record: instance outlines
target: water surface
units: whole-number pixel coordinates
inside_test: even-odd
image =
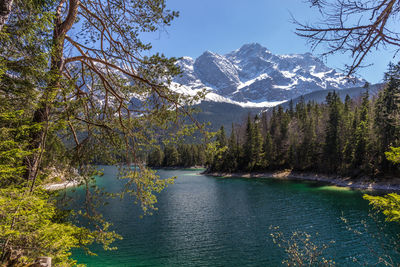
[[[95,267],[108,266],[280,266],[286,254],[274,244],[270,236],[270,226],[279,226],[281,231],[288,236],[294,231],[305,231],[313,235],[313,240],[320,244],[335,241],[326,251],[326,257],[334,259],[338,266],[360,266],[352,261],[353,257],[360,259],[362,263],[371,264],[377,262],[370,249],[382,255],[381,242],[391,250],[388,238],[378,241],[367,235],[360,236],[349,231],[340,217],[347,218],[349,226],[359,230],[364,230],[361,220],[367,220],[370,231],[380,232],[368,217],[368,203],[362,199],[362,192],[309,182],[289,181],[273,179],[218,178],[199,175],[197,170],[159,170],[159,176],[164,177],[178,176],[177,180],[159,195],[158,210],[151,216],[139,217],[142,213],[141,209],[133,204],[133,199],[112,199],[102,210],[106,218],[114,224],[114,230],[125,238],[115,243],[118,247],[118,251],[104,251],[99,247],[93,247],[98,257],[86,256],[82,250],[74,251],[73,256],[80,263]],[[105,166],[103,177],[98,178],[99,185],[113,191],[120,190],[124,182],[116,180],[117,168]],[[398,230],[394,224],[382,233],[391,235]],[[75,198],[82,197],[82,190],[68,192]]]

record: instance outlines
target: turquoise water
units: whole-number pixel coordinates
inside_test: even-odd
[[[396,225],[390,225],[383,232],[368,218],[369,204],[363,199],[361,192],[308,182],[284,181],[273,179],[226,179],[197,175],[199,171],[183,170],[159,170],[160,177],[178,176],[176,182],[159,195],[158,210],[151,216],[139,217],[142,213],[139,207],[135,206],[132,199],[110,199],[108,205],[101,209],[104,214],[114,225],[113,229],[125,238],[115,243],[119,249],[115,251],[104,251],[98,247],[92,247],[98,257],[88,256],[81,250],[74,251],[73,256],[78,262],[97,267],[106,266],[280,266],[286,254],[274,244],[270,236],[270,226],[280,226],[280,231],[289,236],[292,231],[305,231],[313,235],[315,243],[327,243],[335,241],[326,251],[325,257],[334,259],[338,266],[360,266],[352,261],[353,256],[358,258],[361,263],[369,265],[377,261],[370,249],[379,254],[384,254],[381,244],[391,250],[388,236],[380,242],[368,235],[358,235],[347,230],[340,217],[345,217],[353,229],[364,230],[361,220],[367,220],[370,230],[391,236],[399,230]],[[99,185],[107,188],[111,191],[118,191],[123,184],[116,179],[117,168],[104,166],[104,176],[98,179]],[[82,197],[82,190],[67,192],[76,199]]]

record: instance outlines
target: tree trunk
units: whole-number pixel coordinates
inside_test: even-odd
[[[69,0],[69,7],[68,14],[64,21],[61,21],[61,13],[62,5],[66,2],[61,0],[56,12],[56,16],[54,22],[53,43],[50,68],[51,77],[47,87],[41,98],[38,109],[34,112],[33,121],[34,124],[42,124],[41,129],[32,135],[32,148],[37,151],[32,155],[27,164],[27,178],[30,184],[31,190],[33,190],[40,166],[45,145],[48,128],[48,123],[50,119],[50,115],[51,109],[61,85],[60,81],[62,74],[64,62],[63,63],[64,42],[66,34],[71,28],[77,17],[79,4],[80,0]]]
[[[10,15],[13,3],[13,0],[0,0],[0,31],[1,31],[9,16]]]

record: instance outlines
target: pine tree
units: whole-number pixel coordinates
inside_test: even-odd
[[[180,161],[180,156],[176,147],[172,145],[166,145],[164,149],[164,160],[163,165],[169,167],[173,167],[178,166],[178,165]]]
[[[164,158],[164,154],[160,147],[156,147],[149,155],[148,157],[147,164],[152,167],[161,167],[163,164]]]
[[[269,129],[271,136],[276,136],[278,131],[278,124],[277,115],[275,107],[273,107],[271,116],[270,121],[270,127]]]
[[[238,161],[239,159],[237,143],[237,137],[236,137],[234,125],[232,123],[231,133],[228,142],[228,148],[226,156],[226,170],[231,172],[236,170],[238,167]]]
[[[296,105],[296,111],[297,117],[300,121],[300,122],[304,124],[307,115],[306,112],[306,106],[304,98],[304,96],[301,96],[300,99]]]
[[[254,127],[249,114],[247,121],[245,136],[245,141],[243,147],[243,168],[248,171],[252,169],[253,167],[253,159],[252,159],[254,148]]]
[[[276,150],[275,150],[277,154],[275,159],[278,165],[283,166],[284,166],[287,160],[289,149],[289,139],[288,141],[289,133],[289,117],[287,113],[288,112],[284,112],[283,107],[279,105],[278,110],[276,116],[278,123],[279,132],[278,132],[273,136],[274,142],[276,145]]]
[[[260,121],[257,115],[256,115],[254,123],[253,135],[252,139],[254,143],[253,147],[252,156],[252,169],[261,169],[262,163],[262,151],[263,139],[261,133]]]
[[[303,134],[303,138],[300,146],[299,147],[299,152],[297,157],[299,160],[299,164],[298,168],[307,170],[307,169],[311,168],[315,165],[314,164],[313,160],[315,155],[316,138],[314,121],[314,117],[310,115],[310,116],[307,121],[302,130]]]
[[[387,83],[384,88],[379,94],[378,98],[375,104],[375,115],[374,122],[376,135],[378,136],[379,156],[378,161],[385,170],[390,165],[384,156],[384,152],[388,151],[390,146],[396,146],[400,145],[400,128],[399,124],[400,116],[400,63],[396,65],[390,63],[388,72],[385,75],[385,80]]]
[[[366,158],[367,154],[368,139],[369,119],[368,112],[369,114],[369,94],[367,89],[364,94],[362,99],[362,103],[360,108],[360,112],[359,123],[356,129],[355,134],[355,144],[353,160],[353,165],[355,168],[364,169],[366,168],[365,164],[367,160]]]
[[[225,131],[224,126],[221,126],[219,131],[218,132],[216,137],[217,145],[218,148],[222,148],[226,146],[227,144],[227,140]]]
[[[330,172],[336,172],[341,162],[341,155],[340,142],[339,129],[341,122],[341,102],[339,97],[337,93],[333,92],[328,94],[326,100],[328,107],[328,118],[327,125],[325,131],[325,138],[324,155],[327,161],[327,167]]]
[[[196,165],[200,166],[204,166],[206,163],[206,152],[205,154],[206,149],[204,144],[201,144],[195,147],[197,147],[197,153],[195,155],[195,159]]]
[[[359,114],[358,107],[356,107],[348,119],[351,120],[350,126],[348,131],[344,136],[346,137],[345,142],[343,149],[343,164],[344,164],[343,168],[346,169],[352,168],[353,166],[354,150],[356,142],[356,135],[357,127],[359,123]]]
[[[273,142],[271,134],[268,132],[267,132],[264,139],[263,146],[263,167],[267,169],[271,167],[273,165],[274,161],[274,155],[275,153],[273,149]]]
[[[193,154],[193,150],[191,150],[190,145],[186,144],[180,144],[177,149],[178,151],[179,157],[179,161],[178,165],[184,167],[190,167],[194,165],[193,157],[192,152]]]
[[[290,99],[289,104],[289,108],[288,110],[290,118],[293,118],[294,114],[294,108],[293,101],[294,100]]]
[[[219,130],[216,132],[215,141],[213,144],[213,156],[211,160],[211,164],[210,168],[213,170],[218,171],[223,171],[227,170],[227,166],[226,157],[227,159],[228,142],[225,131],[224,126],[221,126]]]

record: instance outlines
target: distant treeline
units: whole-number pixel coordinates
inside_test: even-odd
[[[223,125],[217,133],[213,149],[209,150],[205,144],[195,144],[167,145],[163,149],[157,148],[148,155],[148,165],[155,167],[186,167],[198,165],[207,166],[210,172],[220,171],[227,172],[251,172],[290,169],[297,171],[304,171],[355,176],[366,175],[376,177],[384,174],[391,175],[400,175],[399,169],[385,158],[385,153],[392,147],[400,147],[400,65],[390,65],[389,70],[385,75],[385,85],[377,97],[371,98],[368,92],[369,85],[365,84],[365,92],[357,99],[352,99],[348,96],[342,101],[337,93],[328,93],[325,103],[306,102],[302,99],[294,106],[291,102],[286,110],[281,105],[270,112],[265,112],[258,116],[253,117],[249,115],[247,121],[240,125],[232,126],[232,130],[228,138]]]
[[[202,144],[182,144],[176,145],[169,144],[171,145],[166,145],[163,150],[159,147],[155,148],[148,156],[147,165],[151,167],[184,167],[201,166],[205,166],[206,162],[206,145]]]
[[[281,107],[276,108],[269,114],[264,113],[261,117],[248,118],[247,123],[233,129],[228,139],[222,126],[217,134],[216,141],[217,152],[209,167],[209,171],[247,171],[245,172],[284,169],[288,168],[299,171],[310,171],[322,173],[334,173],[354,176],[363,175],[378,176],[384,174],[399,174],[398,168],[388,161],[384,154],[392,147],[400,146],[400,65],[390,65],[389,71],[385,76],[386,85],[376,98],[370,99],[368,93],[368,83],[364,95],[353,101],[348,95],[343,103],[337,93],[329,93],[324,104],[307,103],[300,101],[294,108],[292,104],[285,110]]]

